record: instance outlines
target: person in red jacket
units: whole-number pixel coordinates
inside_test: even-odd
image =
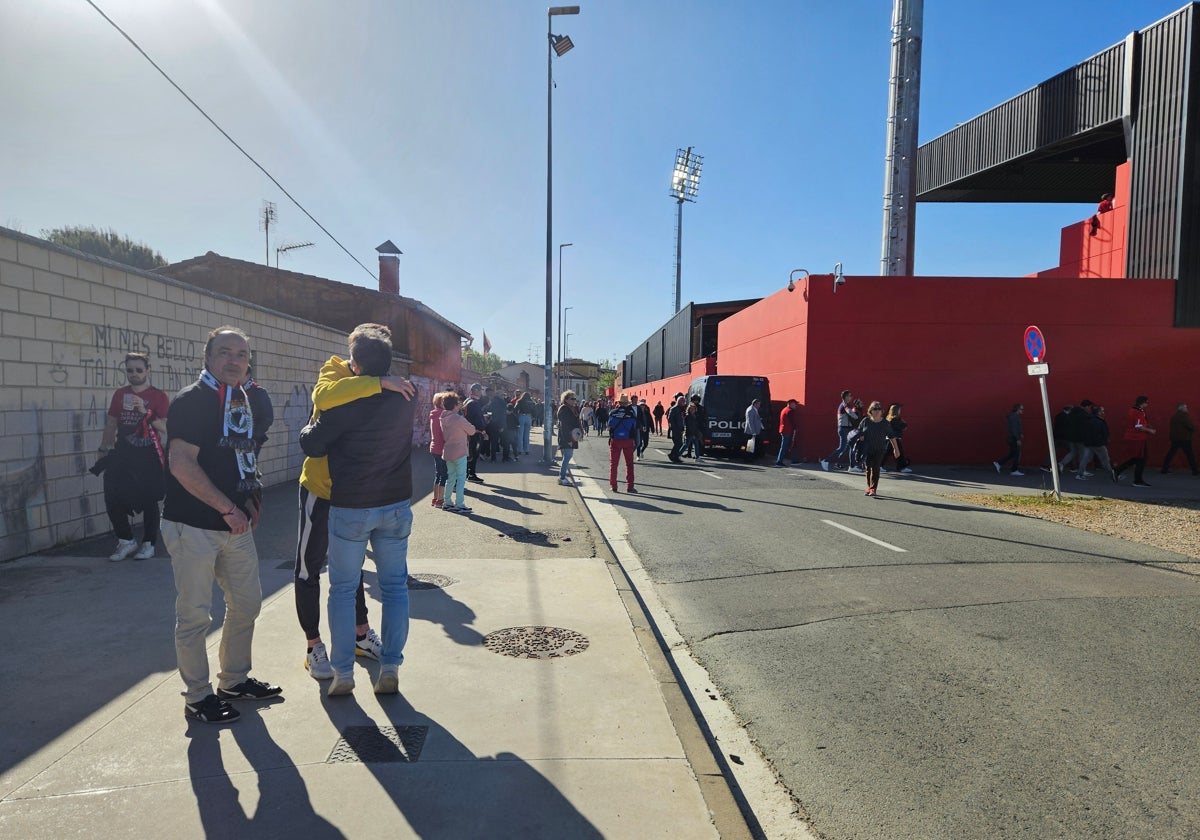
[[[798,401],[793,398],[788,400],[786,405],[781,412],[779,420],[780,448],[774,466],[783,466],[784,455],[789,455],[790,463],[794,465],[798,463],[791,451],[798,428],[799,413],[798,412]]]
[[[1113,467],[1113,480],[1118,480],[1121,473],[1130,466],[1134,466],[1134,487],[1146,487],[1151,486],[1144,481],[1143,474],[1148,458],[1148,436],[1156,433],[1155,429],[1149,426],[1145,411],[1150,399],[1143,395],[1137,397],[1133,406],[1129,411],[1127,424],[1123,435],[1126,460]]]

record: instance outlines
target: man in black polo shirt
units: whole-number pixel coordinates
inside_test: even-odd
[[[262,599],[256,548],[252,533],[261,512],[261,484],[257,474],[256,451],[267,430],[259,428],[247,387],[251,353],[247,335],[235,327],[223,326],[210,332],[205,350],[205,369],[198,381],[180,391],[168,411],[169,463],[162,531],[164,541],[171,556],[177,592],[175,637],[179,670],[185,684],[185,717],[207,723],[231,723],[241,715],[227,700],[267,700],[282,693],[280,688],[249,677],[253,632]],[[206,639],[211,626],[212,585],[215,579],[225,596],[226,609],[219,652],[220,666],[216,695],[210,679]]]

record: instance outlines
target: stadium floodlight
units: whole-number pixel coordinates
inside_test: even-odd
[[[685,149],[678,148],[672,178],[670,195],[678,201],[676,240],[676,276],[674,306],[674,312],[678,313],[681,306],[681,251],[682,229],[682,208],[685,201],[692,202],[696,200],[703,161],[703,157],[694,153],[692,146]]]

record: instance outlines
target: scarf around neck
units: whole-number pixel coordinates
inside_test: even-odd
[[[254,383],[248,379],[246,383],[232,386],[222,383],[206,369],[200,375],[200,382],[217,392],[222,416],[222,435],[218,442],[218,447],[232,449],[235,453],[239,476],[238,491],[251,492],[261,489],[262,485],[258,477],[253,429],[253,415],[246,387],[254,387]]]

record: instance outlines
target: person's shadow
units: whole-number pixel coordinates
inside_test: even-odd
[[[292,836],[318,840],[344,840],[345,835],[313,810],[307,788],[292,758],[273,741],[260,717],[261,707],[238,704],[244,707],[239,721],[228,729],[214,727],[201,723],[190,723],[187,737],[191,740],[187,751],[190,780],[206,837],[277,837]],[[239,800],[239,793],[224,766],[220,736],[223,731],[227,731],[255,770],[259,795],[253,818],[249,817]]]
[[[504,751],[493,756],[477,756],[435,720],[415,709],[402,694],[377,696],[387,723],[394,732],[379,735],[377,722],[360,706],[354,695],[322,699],[325,710],[339,733],[367,732],[358,749],[382,790],[386,791],[416,836],[432,840],[488,837],[497,840],[529,840],[571,838],[575,840],[601,840],[602,834],[550,782],[519,756]],[[413,773],[416,763],[434,765]],[[365,682],[359,690],[370,691],[370,684]]]
[[[446,590],[439,586],[415,588],[410,584],[410,618],[417,620],[422,620],[442,626],[446,636],[458,644],[468,646],[482,646],[484,639],[483,635],[470,625],[476,618],[475,612],[467,605],[452,597]]]

